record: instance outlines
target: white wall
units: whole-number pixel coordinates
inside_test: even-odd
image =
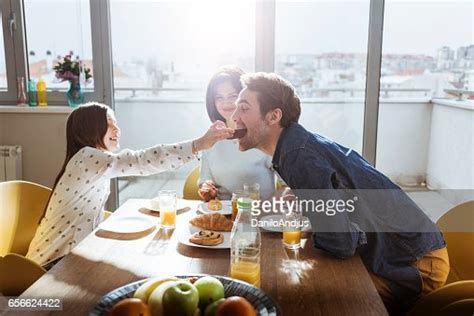
[[[5,145],[21,145],[23,158],[23,179],[29,181],[35,182],[52,188],[54,180],[62,165],[65,154],[66,142],[65,129],[67,113],[0,113],[0,144]]]
[[[427,169],[427,181],[429,188],[437,190],[443,190],[445,196],[450,199],[453,203],[458,203],[465,200],[465,195],[469,193],[472,199],[472,192],[466,192],[461,190],[474,190],[474,106],[464,108],[453,106],[456,101],[445,102],[441,101],[434,101],[433,107],[429,146],[429,157]]]
[[[377,148],[376,167],[397,183],[407,186],[419,185],[424,179],[425,181],[428,157],[428,145],[430,137],[431,115],[432,105],[427,102],[417,103],[403,103],[399,102],[385,103],[380,103],[379,115]]]

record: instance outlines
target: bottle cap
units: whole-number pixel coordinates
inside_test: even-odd
[[[248,198],[239,198],[237,201],[237,207],[239,208],[248,209],[252,208],[252,199]]]

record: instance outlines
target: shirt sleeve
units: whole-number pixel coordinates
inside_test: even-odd
[[[160,145],[136,151],[128,149],[123,150],[117,153],[104,152],[88,146],[84,151],[83,164],[83,168],[87,168],[95,171],[96,176],[108,178],[112,178],[126,176],[144,176],[177,169],[195,157],[192,151],[192,141],[185,142],[167,145]]]
[[[207,150],[202,152],[200,168],[200,175],[198,183],[199,186],[203,184],[206,180],[212,180],[214,181],[210,167],[209,162],[209,154]]]

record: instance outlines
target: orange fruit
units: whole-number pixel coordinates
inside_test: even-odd
[[[254,308],[245,298],[237,296],[231,296],[233,297],[226,298],[225,301],[218,306],[215,316],[256,316],[257,314]]]
[[[141,301],[140,299],[136,298],[127,298],[122,300],[115,304],[109,312],[107,316],[152,316],[149,306]]]

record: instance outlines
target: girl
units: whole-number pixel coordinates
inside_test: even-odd
[[[102,220],[102,210],[109,194],[110,178],[122,176],[143,176],[176,169],[192,159],[197,152],[211,147],[218,141],[232,136],[233,131],[225,127],[222,122],[214,123],[203,136],[195,140],[169,145],[158,145],[154,147],[136,151],[126,149],[116,153],[112,153],[119,148],[120,132],[113,111],[105,105],[96,103],[88,103],[74,110],[68,117],[66,134],[67,138],[67,145],[66,156],[63,166],[56,179],[45,215],[40,224],[30,245],[27,257],[43,266],[51,265],[70,252],[72,248],[93,231]]]
[[[259,183],[262,199],[269,199],[275,192],[275,181],[274,174],[271,168],[271,158],[255,149],[244,152],[239,150],[238,140],[228,140],[217,143],[213,148],[202,153],[199,184],[200,188],[199,193],[206,202],[216,196],[220,199],[231,199],[232,193],[243,189],[243,184]],[[237,107],[235,103],[242,88],[240,77],[244,73],[240,68],[227,66],[220,69],[211,79],[207,87],[206,104],[208,116],[212,122],[224,121],[228,127],[235,128],[235,122],[230,118]]]

